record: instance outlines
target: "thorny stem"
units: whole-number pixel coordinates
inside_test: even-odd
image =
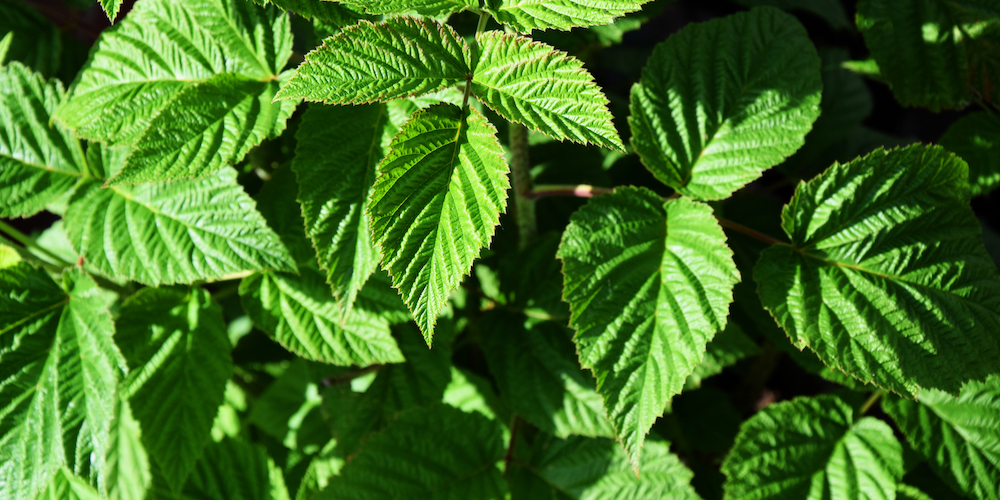
[[[522,125],[511,123],[509,127],[509,143],[511,155],[511,162],[512,182],[515,193],[515,212],[519,235],[519,247],[524,250],[537,236],[537,223],[530,171],[530,160],[527,137],[527,129]]]
[[[52,253],[39,245],[31,238],[22,233],[15,228],[1,221],[0,222],[0,231],[27,248],[32,250],[47,257],[57,264],[63,267],[73,267],[72,263],[68,262]]]
[[[857,420],[869,410],[884,394],[884,391],[880,390],[876,390],[863,404],[858,411],[856,419]]]

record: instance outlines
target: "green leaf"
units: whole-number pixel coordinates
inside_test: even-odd
[[[261,6],[273,5],[281,9],[294,12],[295,14],[306,18],[334,24],[338,26],[343,26],[354,24],[360,15],[345,6],[329,0],[250,0]]]
[[[337,0],[357,10],[371,14],[388,15],[395,15],[413,12],[419,15],[435,18],[441,18],[470,8],[478,8],[480,3],[476,0]]]
[[[904,484],[897,484],[896,500],[933,500],[931,497],[916,487]]]
[[[798,349],[809,346],[825,364],[860,380],[903,395],[916,395],[923,387],[957,392],[964,381],[984,378],[1000,371],[1000,284],[996,267],[983,246],[980,226],[969,206],[966,163],[940,148],[917,145],[888,151],[880,150],[847,164],[837,164],[799,188],[783,212],[783,228],[792,240],[791,246],[777,245],[764,251],[753,274],[762,301]]]
[[[1000,116],[992,112],[980,112],[963,116],[953,123],[941,138],[939,144],[946,149],[955,153],[969,164],[969,183],[972,196],[985,195],[1000,185]]]
[[[113,24],[118,15],[119,10],[121,6],[122,0],[100,0],[100,4],[102,8],[106,14],[108,18]]]
[[[733,0],[739,4],[748,7],[770,6],[786,10],[808,12],[817,16],[822,19],[833,28],[837,30],[848,30],[853,28],[853,23],[849,20],[842,4],[836,0]]]
[[[329,106],[311,105],[303,117],[296,136],[297,146],[292,166],[298,181],[298,199],[301,204],[307,232],[319,257],[320,267],[324,270],[341,310],[346,314],[350,311],[357,293],[377,267],[378,257],[373,246],[368,216],[365,210],[377,173],[377,165],[384,155],[381,145],[389,116],[385,105],[347,106]],[[330,148],[330,141],[337,141],[337,147]]]
[[[64,466],[77,470],[87,470],[96,475],[99,483],[106,481],[106,469],[103,458],[108,454],[118,380],[124,375],[125,365],[112,340],[114,328],[100,290],[89,276],[76,268],[63,272],[63,288],[58,285],[43,271],[23,262],[0,270],[0,335],[4,340],[0,347],[0,458],[0,498],[31,499],[46,486],[54,473]]]
[[[703,200],[725,199],[800,148],[813,123],[819,115],[821,95],[820,60],[804,29],[794,17],[772,8],[764,7],[702,23],[689,25],[656,47],[639,81],[632,89],[629,123],[633,133],[632,144],[647,168],[660,180],[683,194]]]
[[[288,500],[289,498],[282,472],[260,447],[241,440],[226,438],[221,441],[208,446],[184,487],[183,496],[185,500],[217,499],[250,500]]]
[[[470,51],[466,42],[452,27],[431,21],[404,17],[391,19],[381,23],[362,22],[357,25],[345,28],[339,34],[327,39],[321,47],[309,53],[292,78],[279,91],[275,99],[301,98],[333,104],[360,104],[385,101],[428,93],[465,81],[471,72]]]
[[[704,361],[696,367],[685,383],[685,388],[699,387],[703,379],[721,373],[723,369],[734,364],[742,359],[760,354],[761,349],[752,339],[745,334],[740,326],[733,322],[729,322],[723,331],[718,334],[708,345]]]
[[[322,415],[322,398],[319,393],[319,387],[322,377],[329,374],[330,367],[295,358],[279,378],[269,385],[265,391],[257,397],[246,420],[277,440],[291,450],[297,450],[309,454],[315,453],[332,439],[331,429]]]
[[[294,173],[290,167],[282,165],[270,173],[270,175],[255,197],[258,210],[286,247],[297,265],[305,267],[316,267],[316,253],[310,244],[305,231],[305,224],[300,205],[295,201],[299,188]]]
[[[34,500],[101,500],[101,495],[85,481],[73,475],[73,472],[64,467],[57,470],[43,492],[41,492]]]
[[[509,421],[510,413],[502,404],[493,390],[491,381],[469,372],[451,366],[451,379],[443,394],[442,401],[447,404],[468,413],[477,412],[490,419],[502,422]],[[496,409],[504,411],[504,415],[498,417]]]
[[[85,257],[87,263],[110,277],[128,279],[151,285],[191,282],[204,279],[218,279],[230,274],[253,270],[271,269],[292,271],[296,268],[291,256],[254,207],[254,203],[236,181],[235,171],[226,168],[204,179],[103,189],[98,182],[88,182],[80,188],[71,200],[65,216],[67,234],[75,250]]]
[[[1000,61],[996,48],[1000,41],[1000,8],[993,2],[978,0],[863,0],[858,2],[857,23],[884,79],[888,82],[898,101],[907,106],[924,106],[936,111],[942,108],[959,108],[976,96],[995,104],[1000,103]]]
[[[21,257],[15,249],[0,242],[0,270],[7,269],[5,268],[13,267],[22,261]]]
[[[31,5],[25,2],[14,1],[0,3],[0,33],[5,41],[0,44],[8,43],[6,54],[0,48],[0,66],[14,61],[18,61],[47,77],[54,77],[61,63],[62,47],[62,36],[60,30]]]
[[[561,140],[567,139],[584,144],[593,144],[618,151],[625,152],[607,107],[607,99],[579,60],[549,46],[523,37],[507,35],[497,31],[490,31],[476,35],[481,54],[472,79],[472,92],[486,105],[505,118]]]
[[[0,67],[0,120],[4,125],[0,138],[0,218],[29,217],[44,209],[45,205],[71,190],[87,171],[87,164],[82,148],[71,132],[61,125],[49,126],[51,113],[64,97],[62,85],[57,81],[48,83],[39,75],[17,62]]]
[[[359,451],[344,467],[339,476],[332,478],[326,488],[315,498],[360,499],[367,500],[409,498],[484,500],[499,500],[505,498],[506,489],[501,473],[495,464],[505,454],[499,425],[478,413],[468,413],[444,404],[437,404],[430,407],[403,412],[386,430],[370,437]]]
[[[232,372],[229,343],[221,308],[213,302],[208,292],[198,288],[144,288],[129,298],[121,307],[116,340],[132,369],[126,384],[132,409],[144,431],[142,439],[160,473],[174,491],[180,490],[209,439],[213,422],[223,398],[226,382]]]
[[[291,54],[291,35],[289,17],[277,9],[262,9],[245,0],[145,0],[137,3],[121,23],[103,32],[83,69],[74,81],[71,99],[57,110],[56,117],[83,138],[120,144],[133,144],[140,138],[160,112],[177,104],[188,104],[192,94],[183,92],[225,72],[266,83],[275,80]]]
[[[534,29],[544,30],[551,29],[568,30],[573,27],[603,25],[611,23],[615,18],[630,12],[639,11],[648,0],[489,0],[487,9],[499,23],[509,26],[522,33],[527,33]]]
[[[972,498],[993,500],[1000,499],[1000,428],[996,424],[997,415],[1000,415],[1000,377],[995,375],[983,381],[972,381],[963,387],[958,397],[933,389],[920,392],[916,402],[897,398],[887,398],[883,403],[883,408],[896,422],[915,450],[928,460],[931,467],[954,490]]]
[[[512,499],[550,498],[564,500],[616,500],[639,499],[701,500],[690,484],[693,474],[669,449],[669,444],[661,441],[650,441],[646,443],[639,474],[635,473],[630,466],[628,458],[614,441],[607,439],[575,437],[563,440],[540,434],[528,451],[522,451],[521,445],[514,449],[518,459],[512,462],[509,475]]]
[[[442,104],[417,112],[405,127],[393,139],[389,152],[379,166],[380,177],[376,181],[368,209],[374,241],[380,246],[383,264],[413,315],[429,347],[438,314],[453,290],[457,289],[483,247],[489,245],[500,213],[505,211],[508,168],[494,128],[477,110],[469,108],[468,115],[455,105]]]
[[[888,424],[872,417],[856,418],[853,408],[835,396],[825,395],[813,398],[801,398],[768,406],[743,424],[734,446],[722,465],[722,472],[728,477],[724,486],[726,499],[807,499],[840,498],[881,500],[895,498],[896,486],[903,474],[902,447]]]
[[[557,255],[563,261],[564,295],[573,312],[570,324],[577,332],[574,338],[582,367],[591,369],[597,379],[597,390],[604,398],[604,407],[633,465],[638,466],[643,440],[656,418],[662,414],[671,396],[680,392],[686,379],[703,360],[706,345],[725,325],[733,288],[740,278],[723,232],[707,205],[684,198],[665,201],[645,188],[617,188],[614,193],[595,198],[572,216]]]
[[[613,437],[614,433],[605,416],[601,397],[596,393],[592,377],[581,370],[576,362],[574,348],[566,328],[554,322],[527,323],[523,316],[498,311],[489,313],[481,319],[480,325],[483,347],[491,371],[502,396],[508,401],[514,412],[542,430],[560,437],[566,437],[572,434],[591,436]]]
[[[266,82],[226,73],[182,89],[163,111],[152,119],[148,129],[139,139],[118,175],[107,183],[117,186],[177,179],[203,177],[228,165],[235,165],[255,146],[265,139],[279,136],[296,106],[295,100],[271,104],[278,89],[278,82]]]
[[[115,401],[114,418],[111,423],[108,448],[108,453],[105,459],[107,477],[104,488],[109,500],[127,500],[144,498],[152,480],[148,455],[142,443],[140,424],[133,416],[129,403],[125,397],[120,397]]]

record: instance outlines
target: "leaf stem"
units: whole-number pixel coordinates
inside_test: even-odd
[[[480,15],[477,26],[476,33],[477,35],[485,30],[487,24],[490,17],[490,15],[484,10],[480,11]]]
[[[519,124],[509,123],[509,144],[511,156],[510,161],[512,182],[515,193],[515,214],[517,222],[519,237],[519,247],[524,250],[537,236],[537,223],[530,171],[530,160],[526,128]]]
[[[57,265],[64,267],[73,267],[72,263],[68,262],[36,243],[33,239],[22,233],[15,228],[0,220],[0,231],[27,248],[52,260]]]
[[[756,230],[742,225],[724,218],[717,216],[716,217],[721,226],[730,229],[771,245],[787,245],[789,244]]]
[[[866,413],[884,394],[884,391],[880,389],[875,391],[862,405],[858,411],[858,416],[857,414],[856,420]]]
[[[585,184],[579,185],[539,185],[524,196],[533,200],[546,197],[555,196],[568,196],[588,198],[604,194],[612,193],[613,189],[593,186]]]

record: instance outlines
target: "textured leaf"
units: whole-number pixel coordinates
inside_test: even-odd
[[[898,100],[907,106],[924,106],[936,111],[941,108],[957,108],[976,95],[989,102],[1000,103],[1000,58],[996,47],[1000,44],[1000,7],[995,2],[979,0],[863,0],[858,2],[857,24],[880,70],[881,75],[889,84]]]
[[[288,500],[288,494],[281,471],[261,448],[244,441],[227,438],[217,443],[213,443],[205,449],[205,453],[193,471],[191,477],[184,487],[182,498],[186,500],[216,499],[251,500]]]
[[[179,490],[192,470],[210,436],[213,421],[222,402],[226,383],[233,370],[229,354],[230,347],[221,308],[212,302],[210,295],[202,289],[164,288],[145,288],[134,295],[121,307],[116,340],[132,370],[126,383],[133,412],[145,431],[142,439],[158,469],[172,489]]]
[[[852,28],[853,24],[848,18],[843,5],[836,0],[733,0],[739,4],[748,7],[769,6],[787,10],[808,12],[821,18],[834,29],[841,30],[847,30]]]
[[[699,387],[703,379],[721,373],[723,369],[734,364],[742,359],[759,354],[760,350],[759,346],[743,332],[742,328],[734,322],[729,322],[724,329],[708,344],[704,360],[694,370],[685,383],[685,388]]]
[[[477,36],[481,54],[472,79],[472,92],[485,104],[505,118],[561,140],[566,139],[585,144],[591,143],[607,148],[624,152],[624,147],[612,122],[612,116],[607,107],[607,99],[579,60],[544,44],[490,30]]]
[[[691,197],[707,200],[723,199],[761,175],[763,171],[781,162],[803,145],[805,136],[818,116],[822,85],[819,58],[804,29],[794,17],[772,8],[764,7],[703,23],[689,25],[656,47],[642,74],[642,78],[632,89],[629,123],[633,133],[632,144],[647,168],[662,182]]]
[[[43,492],[38,495],[34,500],[101,500],[101,495],[85,481],[73,475],[71,471],[65,468],[58,469]]]
[[[472,7],[477,9],[480,3],[476,0],[339,0],[340,2],[348,5],[357,10],[371,14],[401,14],[413,12],[419,15],[436,18],[444,17]]]
[[[430,407],[403,412],[386,430],[371,437],[364,443],[362,448],[316,498],[359,499],[369,500],[407,498],[484,500],[505,499],[506,488],[501,473],[495,464],[505,454],[499,425],[478,413],[467,413],[447,405],[438,404]]]
[[[941,146],[955,153],[968,163],[970,192],[974,196],[985,195],[1000,185],[1000,116],[992,112],[980,112],[964,116],[952,124],[939,142]]]
[[[125,365],[112,340],[114,328],[100,291],[92,279],[81,271],[73,269],[63,272],[64,290],[43,271],[24,263],[0,269],[0,335],[4,340],[0,346],[0,458],[0,498],[32,499],[62,466],[89,471],[102,483],[106,478],[103,460],[109,449],[109,430],[113,418],[117,383],[123,374]]]
[[[563,261],[564,295],[573,313],[570,324],[577,332],[574,339],[582,366],[593,371],[609,417],[633,464],[638,465],[643,440],[656,418],[661,415],[671,396],[680,392],[688,376],[703,360],[706,345],[725,325],[734,285],[740,278],[724,235],[708,206],[685,198],[665,201],[645,188],[619,188],[613,193],[595,198],[572,216],[557,255]]]
[[[381,247],[382,261],[430,346],[437,316],[452,290],[457,289],[483,247],[488,245],[506,204],[506,191],[509,187],[508,168],[496,136],[496,129],[477,111],[471,108],[467,114],[454,105],[442,104],[418,112],[393,140],[389,152],[379,166],[380,177],[376,181],[368,210],[374,241]]]
[[[783,228],[792,240],[791,246],[779,245],[764,251],[753,274],[763,304],[782,326],[796,348],[811,348],[825,364],[855,378],[904,395],[916,395],[922,387],[957,392],[964,381],[983,378],[1000,370],[1000,284],[996,267],[983,247],[980,225],[969,207],[966,164],[939,147],[914,146],[887,151],[880,150],[845,165],[837,164],[799,189],[783,213]]]
[[[360,15],[345,6],[329,0],[250,0],[257,4],[265,6],[272,5],[284,10],[292,11],[297,15],[307,18],[340,26],[354,24]]]
[[[609,24],[616,18],[630,12],[639,11],[648,0],[492,0],[487,2],[490,8],[488,10],[499,23],[507,25],[522,33],[527,33],[534,29],[553,29],[566,30],[578,26],[591,26]]]
[[[115,400],[114,416],[110,429],[108,452],[106,459],[106,482],[105,488],[108,500],[122,500],[143,499],[152,480],[148,455],[142,443],[140,424],[133,416],[129,403],[123,396]]]
[[[1000,413],[1000,377],[995,375],[982,382],[976,381],[964,385],[958,397],[933,389],[922,391],[915,401],[892,398],[883,401],[883,408],[895,420],[914,449],[926,458],[936,473],[956,491],[973,498],[995,500],[1000,498],[1000,428],[997,424],[997,417]]]
[[[123,0],[100,0],[100,4],[109,19],[113,24],[117,16]]]
[[[365,210],[377,173],[377,165],[383,156],[382,141],[388,118],[386,105],[348,106],[329,106],[311,105],[304,117],[296,135],[297,145],[292,167],[298,179],[298,199],[301,204],[307,232],[319,257],[319,265],[325,272],[341,311],[349,312],[357,293],[377,267],[378,257],[372,244],[369,218]],[[335,148],[330,147],[331,140],[338,142]]]
[[[47,83],[40,75],[15,62],[0,67],[0,123],[4,124],[0,131],[0,218],[27,217],[40,211],[49,203],[58,197],[69,192],[87,171],[87,164],[81,145],[65,127],[58,125],[49,127],[51,113],[64,97],[62,86],[58,81]]]
[[[85,183],[74,196],[65,215],[66,232],[74,248],[91,265],[112,278],[125,278],[151,285],[192,282],[196,280],[220,278],[233,273],[261,269],[294,270],[295,266],[288,252],[254,207],[254,203],[236,181],[235,170],[225,169],[203,179],[103,189],[95,182]]]
[[[918,488],[904,484],[897,484],[897,491],[896,500],[933,500],[932,498]]]
[[[339,34],[327,39],[321,47],[309,53],[290,81],[281,88],[275,99],[301,98],[333,104],[360,104],[385,101],[428,93],[466,80],[471,66],[468,44],[452,27],[431,21],[408,18],[394,18],[378,24],[365,21],[344,29]]]
[[[276,9],[262,9],[245,0],[145,0],[138,2],[121,23],[103,32],[88,61],[74,83],[70,100],[58,109],[56,117],[85,139],[126,144],[134,144],[147,129],[154,117],[185,90],[220,74],[229,73],[265,82],[274,80],[290,56],[292,41],[288,16]]]
[[[733,448],[722,465],[722,472],[728,477],[724,486],[726,499],[803,499],[814,500],[833,498],[868,500],[895,499],[897,483],[903,476],[902,448],[888,424],[872,417],[855,418],[853,408],[835,396],[826,395],[813,398],[801,398],[768,406],[745,422]]]
[[[569,332],[561,325],[551,322],[526,324],[524,316],[501,312],[491,312],[480,321],[480,326],[484,352],[499,390],[515,413],[544,431],[562,437],[574,434],[590,436],[614,437],[614,433],[605,416],[601,397],[596,393],[592,377],[581,370],[577,364]]]

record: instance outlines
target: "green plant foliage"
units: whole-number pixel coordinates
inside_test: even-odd
[[[487,9],[498,22],[509,26],[521,33],[528,33],[535,29],[543,30],[550,29],[568,30],[576,26],[592,26],[610,24],[615,18],[627,13],[639,10],[647,0],[487,0]]]
[[[452,27],[431,21],[402,17],[379,23],[363,21],[326,40],[323,45],[306,56],[306,60],[278,93],[275,99],[300,98],[332,104],[360,104],[378,102],[430,93],[466,80],[471,70],[470,52],[467,43]]]
[[[895,499],[896,485],[903,475],[902,447],[886,423],[871,417],[856,418],[853,408],[835,396],[821,396],[814,398],[801,398],[769,406],[744,423],[734,446],[721,467],[726,476],[725,493],[727,499],[819,499],[824,498]]]
[[[1000,116],[991,112],[980,112],[967,115],[956,121],[940,139],[939,144],[946,149],[955,153],[969,164],[969,185],[972,196],[985,195],[1000,185]]]
[[[759,354],[761,350],[757,344],[745,334],[740,326],[733,322],[729,322],[723,330],[708,344],[704,360],[698,365],[687,379],[684,388],[695,388],[701,385],[702,380],[722,372],[724,368],[734,364],[742,359]]]
[[[113,23],[117,17],[119,10],[121,6],[122,0],[100,0],[101,7],[105,12],[109,20]]]
[[[932,468],[956,491],[973,498],[994,500],[1000,498],[1000,428],[995,424],[1000,411],[1000,376],[995,375],[983,381],[973,381],[965,385],[957,397],[941,391],[931,389],[920,392],[916,401],[893,398],[883,401],[883,408],[896,421],[914,449],[929,461]]]
[[[6,44],[6,49],[0,49],[0,65],[18,61],[47,77],[55,76],[60,65],[63,47],[59,30],[40,13],[20,2],[13,1],[0,4],[0,39],[0,48]]]
[[[101,500],[101,495],[94,489],[84,481],[74,476],[72,472],[65,468],[60,468],[55,474],[44,490],[34,499],[39,500]]]
[[[932,498],[918,488],[904,484],[898,484],[896,495],[897,500],[933,500]]]
[[[776,245],[764,252],[754,272],[763,304],[773,315],[799,349],[809,347],[827,365],[841,370],[854,378],[906,396],[916,395],[922,387],[957,392],[964,381],[983,378],[1000,370],[995,360],[1000,359],[1000,287],[995,266],[983,246],[980,226],[968,206],[967,165],[939,147],[914,146],[888,151],[880,150],[847,164],[834,166],[800,188],[782,213],[783,227],[793,242],[789,245]]]
[[[346,0],[337,0],[357,10],[371,14],[394,14],[413,13],[434,18],[444,17],[472,7],[479,7],[479,2],[474,0]]]
[[[643,439],[672,396],[680,392],[686,379],[703,360],[706,344],[725,327],[733,287],[740,278],[723,233],[708,206],[685,198],[665,201],[647,189],[621,188],[595,199],[573,215],[565,233],[557,256],[563,261],[564,295],[574,314],[569,324],[577,331],[575,338],[581,365],[594,371],[607,414],[632,463],[638,467]]]
[[[791,16],[772,8],[757,8],[747,12],[687,27],[657,47],[643,71],[641,80],[632,89],[629,123],[633,131],[632,144],[646,166],[659,180],[686,195],[703,200],[724,199],[800,148],[813,122],[818,117],[821,88],[819,59],[802,26]]]
[[[227,438],[207,446],[204,454],[193,471],[189,480],[184,487],[183,499],[204,499],[288,500],[289,496],[281,471],[265,453],[263,449],[243,441]]]
[[[343,26],[354,24],[362,15],[344,6],[329,0],[250,0],[261,6],[273,5],[281,9],[291,11],[300,16],[338,26]]]
[[[108,500],[126,500],[143,498],[151,483],[152,479],[148,454],[142,442],[140,424],[134,417],[127,399],[122,395],[115,402],[114,413],[109,432],[108,454],[105,459],[106,473],[105,488]]]
[[[374,241],[381,247],[383,267],[388,271],[430,346],[438,314],[451,292],[456,289],[483,247],[489,244],[501,212],[505,211],[508,168],[496,136],[496,129],[474,109],[467,113],[452,105],[442,104],[418,112],[394,138],[387,154],[379,166],[379,174],[368,209]]]
[[[786,10],[808,12],[821,18],[833,28],[839,30],[853,29],[853,26],[840,2],[836,0],[733,0],[739,4],[748,7],[770,6]]]

